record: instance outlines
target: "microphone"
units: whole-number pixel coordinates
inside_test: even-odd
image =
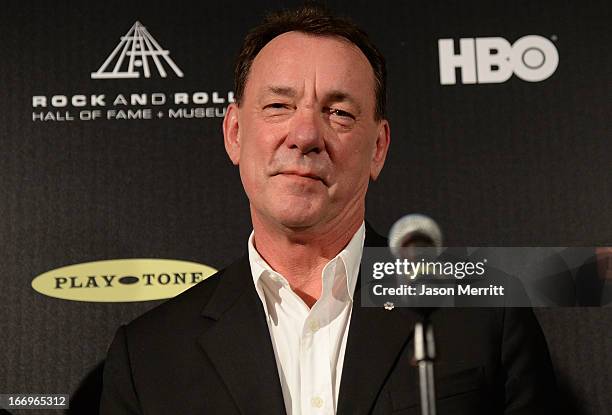
[[[391,228],[388,237],[390,251],[395,258],[404,259],[414,262],[421,260],[433,260],[441,254],[443,239],[441,230],[438,224],[431,218],[422,214],[410,214],[404,216],[395,222]]]
[[[438,224],[430,217],[422,214],[409,214],[402,217],[394,223],[389,232],[388,239],[389,250],[394,257],[401,260],[407,260],[411,262],[428,261],[436,260],[440,255],[442,251],[442,243],[443,239],[441,230]],[[435,277],[439,275],[429,271],[421,270],[418,275],[410,276],[413,280],[412,283],[418,283],[421,277]],[[433,308],[420,306],[415,309],[417,313],[421,314],[423,318],[427,318]],[[417,301],[420,299],[415,299],[412,301]]]
[[[397,220],[391,228],[388,237],[391,253],[397,258],[414,258],[418,248],[437,248],[435,252],[439,253],[443,242],[442,232],[438,224],[431,218],[422,214],[409,214]]]

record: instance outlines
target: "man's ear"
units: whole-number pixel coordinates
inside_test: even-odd
[[[390,129],[388,121],[383,119],[379,123],[376,141],[371,162],[370,177],[373,181],[377,179],[382,169],[386,159],[386,157],[390,143]]]
[[[228,155],[234,165],[238,165],[240,156],[240,146],[239,115],[239,109],[236,103],[231,103],[228,107],[224,118],[223,125],[224,145]]]

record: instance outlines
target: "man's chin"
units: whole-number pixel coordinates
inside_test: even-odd
[[[286,228],[291,229],[296,231],[303,230],[310,228],[317,225],[320,221],[319,217],[312,217],[311,215],[297,216],[294,215],[290,217],[278,217],[277,220],[280,225]]]
[[[322,222],[323,216],[320,210],[316,209],[305,209],[301,211],[295,209],[291,209],[292,205],[286,205],[290,210],[283,209],[280,211],[273,215],[275,221],[285,228],[296,230],[296,231],[311,228]]]
[[[330,215],[327,211],[329,207],[325,197],[315,194],[304,195],[284,194],[276,194],[274,198],[274,203],[271,203],[269,198],[262,208],[255,210],[260,212],[272,222],[286,228],[297,230],[311,228],[324,221]]]

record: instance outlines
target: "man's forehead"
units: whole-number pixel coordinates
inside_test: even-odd
[[[355,57],[361,58],[370,65],[366,57],[359,47],[343,36],[338,35],[316,34],[297,31],[289,31],[281,34],[270,40],[257,54],[254,59],[255,62],[263,56],[267,57],[267,55],[277,56],[282,53],[292,54],[298,54],[305,49],[310,49],[311,52],[315,52],[320,49],[323,45],[330,47],[344,54],[351,54]]]
[[[368,79],[366,84],[374,85],[374,72],[368,60],[358,47],[343,37],[315,35],[299,32],[286,32],[274,38],[258,53],[253,62],[247,82],[247,89],[253,75],[257,78],[257,93],[290,95],[302,86],[305,78],[313,72],[315,63],[318,70],[324,71],[328,78],[344,84],[344,88],[339,85],[331,86],[326,93],[337,99],[343,99],[351,95],[349,85],[354,85],[363,88],[364,77]]]

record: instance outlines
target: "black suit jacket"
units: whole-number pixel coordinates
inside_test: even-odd
[[[101,411],[103,415],[141,414],[145,415],[192,414],[285,414],[285,408],[272,345],[263,308],[252,282],[248,257],[244,257],[220,272],[119,329],[109,350],[105,366]],[[440,309],[430,314],[435,328],[438,357],[435,366],[438,414],[553,414],[555,383],[545,339],[531,309],[466,309]],[[418,380],[418,372],[412,363],[412,332],[419,315],[410,309],[365,308],[360,306],[360,285],[358,281],[355,294],[339,394],[337,413],[346,415],[369,414],[420,414]],[[366,232],[366,246],[382,246],[385,240],[368,228]]]

